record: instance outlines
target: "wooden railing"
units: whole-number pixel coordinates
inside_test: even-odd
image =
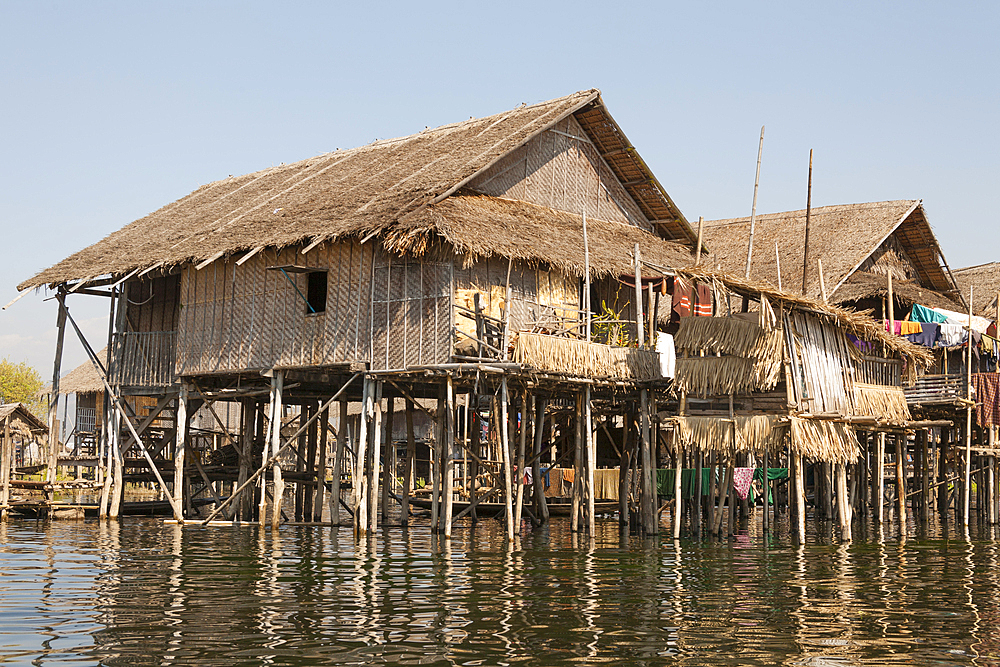
[[[111,375],[113,385],[137,387],[159,387],[172,385],[175,381],[175,351],[176,331],[164,332],[131,332],[119,333],[114,336]]]
[[[918,379],[912,387],[904,387],[904,392],[908,405],[951,404],[957,399],[966,399],[966,376],[962,373],[945,375],[926,375]]]
[[[900,386],[901,382],[902,362],[897,359],[888,359],[879,357],[866,356],[859,360],[854,362],[855,373],[854,381],[867,384],[890,386]]]

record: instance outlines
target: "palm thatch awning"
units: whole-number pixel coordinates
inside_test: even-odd
[[[211,183],[114,233],[18,285],[19,290],[105,276],[123,276],[139,268],[177,265],[236,254],[262,247],[278,248],[381,233],[397,240],[396,227],[408,230],[451,216],[453,239],[468,252],[476,245],[473,239],[454,232],[463,204],[430,211],[507,154],[572,114],[658,235],[692,246],[697,236],[615,122],[595,89],[486,117],[443,126],[398,139],[379,141],[359,148],[333,151],[313,158]]]
[[[11,419],[10,425],[13,430],[27,436],[45,433],[48,431],[47,425],[38,418],[22,403],[10,403],[0,405],[0,422],[8,418]],[[0,430],[0,436],[2,436],[2,430]]]
[[[927,220],[921,200],[900,200],[881,202],[838,205],[813,208],[810,213],[810,265],[805,293],[813,298],[822,295],[816,260],[822,259],[825,285],[830,298],[835,298],[847,279],[893,234],[907,256],[916,267],[920,284],[935,291],[948,292],[955,289],[939,246]],[[751,277],[777,285],[779,280],[774,248],[777,242],[783,286],[799,290],[802,282],[806,210],[756,215]],[[721,270],[741,274],[745,272],[750,222],[749,217],[705,222],[705,241],[710,251],[706,263]]]

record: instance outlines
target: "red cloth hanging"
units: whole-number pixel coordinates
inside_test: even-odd
[[[686,317],[691,315],[693,291],[691,286],[687,282],[680,278],[674,278],[672,301],[672,308],[673,314],[677,317]]]
[[[697,316],[710,317],[713,315],[712,291],[710,285],[706,284],[698,284],[695,291],[694,312],[693,314]]]

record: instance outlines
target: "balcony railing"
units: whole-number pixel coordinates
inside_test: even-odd
[[[131,332],[119,333],[114,336],[111,374],[112,384],[120,386],[143,387],[160,387],[173,385],[175,381],[175,353],[176,331],[164,332]]]
[[[919,378],[912,387],[904,387],[904,392],[908,405],[952,404],[958,400],[966,398],[966,376],[960,373],[945,375],[925,375]]]

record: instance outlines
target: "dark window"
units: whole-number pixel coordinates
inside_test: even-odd
[[[308,279],[307,294],[307,303],[306,314],[325,312],[327,296],[327,272],[323,271],[314,271],[307,274]]]

